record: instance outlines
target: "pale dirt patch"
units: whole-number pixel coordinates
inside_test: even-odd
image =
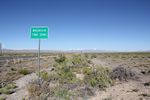
[[[10,95],[8,95],[6,100],[22,100],[24,98],[28,98],[28,94],[26,86],[31,82],[38,79],[38,77],[36,73],[33,73],[29,74],[13,82],[16,83],[17,88],[15,93],[14,93]],[[46,71],[50,71],[51,68],[49,68],[45,69],[47,68],[41,70],[41,71],[45,70]]]
[[[142,80],[144,81],[142,82],[140,81],[136,81],[130,80],[132,81],[125,82],[118,84],[117,84],[114,86],[107,88],[106,91],[100,91],[95,94],[97,95],[93,97],[92,96],[90,100],[102,100],[107,98],[111,98],[113,100],[140,100],[140,98],[144,98],[141,100],[150,100],[150,98],[146,97],[148,98],[145,98],[141,96],[140,95],[144,93],[149,94],[150,92],[150,87],[145,87],[143,84],[143,82],[144,82],[149,81],[147,80]],[[136,90],[138,91],[133,91]],[[150,78],[149,80],[150,81]]]
[[[76,76],[78,79],[83,80],[84,78],[84,74],[76,74]]]
[[[32,73],[32,74],[27,75],[15,81],[14,83],[16,83],[16,85],[18,88],[17,87],[16,92],[6,97],[8,98],[5,100],[21,100],[21,97],[22,99],[27,97],[28,95],[28,91],[27,93],[26,87],[29,83],[30,82],[35,80],[39,78],[37,77],[36,73]]]

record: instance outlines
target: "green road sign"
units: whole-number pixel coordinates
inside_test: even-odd
[[[47,39],[48,37],[48,27],[32,27],[31,30],[31,38],[34,39]]]
[[[34,39],[38,39],[39,40],[38,49],[38,70],[39,76],[38,74],[39,86],[41,82],[40,81],[40,40],[43,39],[47,39],[48,37],[48,27],[35,27],[37,26],[31,28],[31,32],[30,35],[31,33],[31,38]]]

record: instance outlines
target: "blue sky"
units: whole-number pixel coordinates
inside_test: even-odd
[[[38,45],[38,40],[34,40],[30,38],[30,28],[33,26],[49,26],[49,39],[45,40],[42,40],[41,45],[41,49],[46,50],[44,49],[51,50],[58,50],[81,49],[93,49],[95,48],[101,50],[119,50],[117,51],[126,50],[150,50],[150,0],[0,0],[0,41],[3,45],[4,48],[15,49],[36,49]]]

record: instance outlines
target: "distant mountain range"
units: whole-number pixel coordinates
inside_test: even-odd
[[[91,49],[87,50],[41,50],[42,54],[44,51],[45,53],[48,52],[54,52],[52,53],[57,52],[70,52],[68,53],[75,52],[86,53],[90,52],[88,53],[95,53],[108,52],[150,52],[150,50],[147,50],[143,51],[145,50],[131,51],[120,51],[106,50],[96,50]],[[25,49],[19,50],[7,49],[3,49],[1,50],[5,53],[10,53],[8,52],[13,53],[17,52],[20,53],[32,53],[33,52],[34,53],[39,51],[36,49]]]

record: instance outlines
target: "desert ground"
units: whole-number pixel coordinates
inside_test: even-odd
[[[81,52],[83,53],[42,53],[40,58],[41,64],[40,73],[38,71],[38,61],[36,53],[5,53],[0,56],[0,100],[150,100],[150,52],[139,52],[101,53],[87,53]],[[40,74],[40,78],[37,76]]]

